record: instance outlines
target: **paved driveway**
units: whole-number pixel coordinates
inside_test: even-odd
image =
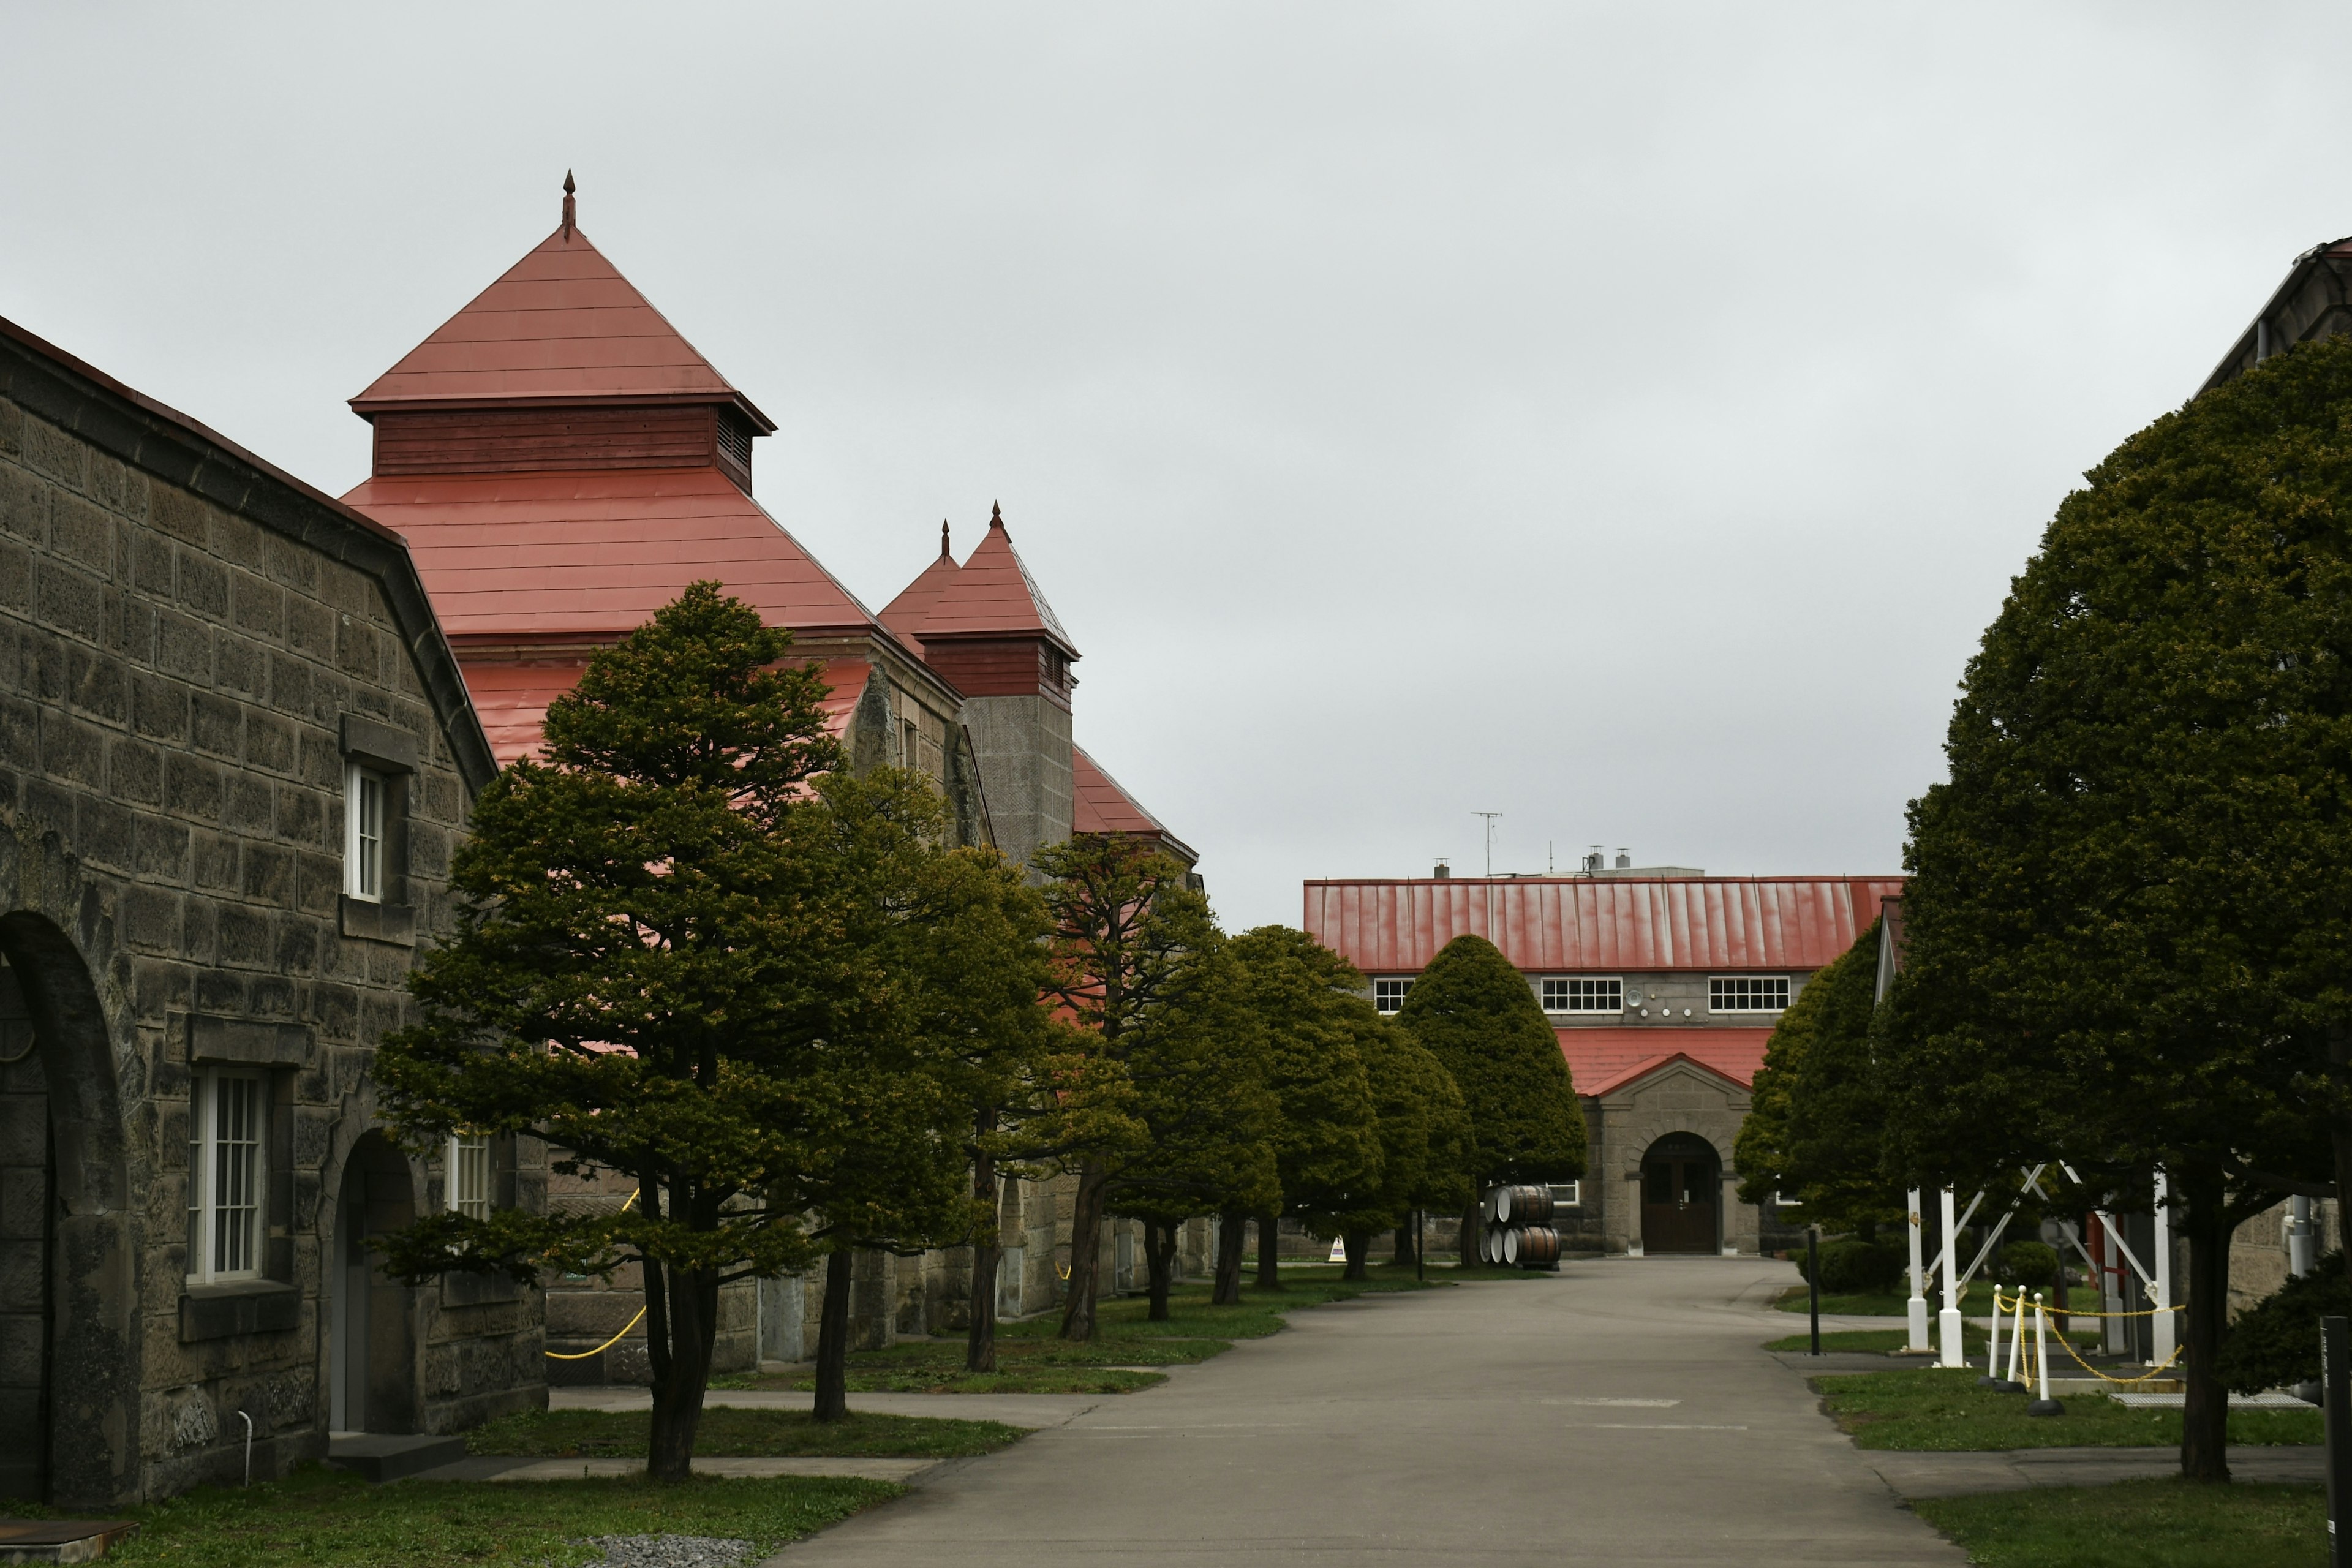
[[[934,1468],[908,1498],[785,1551],[776,1563],[1033,1568],[1041,1563],[1623,1564],[1960,1564],[1965,1557],[1902,1508],[1867,1462],[1819,1415],[1801,1376],[1756,1349],[1789,1321],[1763,1306],[1792,1277],[1786,1263],[1655,1258],[1568,1264],[1559,1275],[1339,1304],[1294,1313],[1289,1331],[1177,1373],[1167,1386],[1093,1405],[1003,1453]]]

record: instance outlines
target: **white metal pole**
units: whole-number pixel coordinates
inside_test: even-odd
[[[2021,1286],[2015,1293],[2013,1302],[2015,1316],[2012,1330],[2007,1375],[2007,1382],[2013,1386],[2019,1385],[2021,1352],[2024,1328],[2025,1293]]]
[[[2313,1260],[2312,1200],[2309,1196],[2299,1195],[2290,1198],[2287,1237],[2290,1276],[2299,1278],[2309,1273]]]
[[[1923,1219],[1921,1193],[1917,1188],[1907,1191],[1909,1265],[1911,1293],[1907,1303],[1908,1351],[1922,1354],[1932,1350],[1929,1335],[1927,1305],[1925,1297],[1925,1270],[1923,1261]]]
[[[2030,1415],[2054,1415],[2063,1414],[2063,1407],[2052,1397],[2046,1342],[2047,1333],[2047,1314],[2043,1308],[2043,1293],[2037,1291],[2033,1297],[2035,1327],[2038,1396],[2027,1410]]]
[[[1962,1366],[1962,1319],[1958,1304],[1957,1231],[1954,1191],[1948,1186],[1941,1189],[1940,1197],[1943,1240],[1941,1279],[1943,1302],[1937,1324],[1940,1345],[1939,1364],[1948,1367]]]
[[[2168,1183],[2165,1173],[2159,1170],[2155,1173],[2154,1237],[2152,1267],[2156,1294],[2152,1345],[2153,1361],[2159,1365],[2169,1362],[2175,1354],[2177,1327],[2172,1311],[2171,1270],[2172,1249],[2168,1210]]]
[[[1990,1319],[1988,1362],[1986,1378],[1988,1384],[1997,1383],[2000,1377],[2000,1355],[2001,1286],[1996,1285],[1993,1291],[1992,1309]]]

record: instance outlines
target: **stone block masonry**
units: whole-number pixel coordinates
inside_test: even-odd
[[[263,1476],[323,1453],[336,1381],[363,1360],[372,1411],[416,1429],[441,1430],[544,1401],[538,1293],[404,1289],[370,1274],[363,1236],[338,1232],[353,1150],[373,1139],[364,1214],[421,1213],[442,1201],[440,1160],[393,1151],[381,1131],[370,1066],[379,1039],[411,1016],[404,984],[419,940],[449,922],[448,867],[472,797],[495,771],[453,662],[399,539],[184,419],[0,321],[0,1245],[8,1265],[0,1304],[1,1482],[76,1507],[152,1498],[241,1473],[247,1417]],[[192,1255],[192,1152],[215,1134],[258,1176],[247,1252]],[[388,781],[381,898],[346,893],[346,773],[356,762]],[[250,1125],[199,1121],[193,1097],[210,1074],[257,1086]],[[544,1152],[510,1140],[498,1152],[503,1202],[544,1202]]]

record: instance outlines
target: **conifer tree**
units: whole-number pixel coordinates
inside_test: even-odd
[[[1381,1016],[1360,995],[1343,997],[1346,1019],[1370,1086],[1381,1152],[1381,1179],[1349,1208],[1322,1215],[1316,1233],[1341,1237],[1348,1253],[1347,1279],[1364,1279],[1371,1234],[1382,1228],[1402,1227],[1417,1210],[1460,1211],[1474,1196],[1466,1172],[1471,1153],[1471,1130],[1459,1089],[1438,1059],[1392,1020]]]
[[[1580,1177],[1586,1168],[1587,1137],[1584,1118],[1557,1038],[1526,979],[1491,942],[1465,934],[1450,941],[1421,973],[1395,1017],[1443,1065],[1460,1090],[1472,1133],[1465,1173],[1476,1189],[1501,1183],[1547,1183]],[[1461,1242],[1464,1263],[1477,1262],[1478,1213],[1475,1205],[1465,1211]]]

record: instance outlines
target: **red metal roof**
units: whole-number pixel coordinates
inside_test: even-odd
[[[881,611],[878,617],[885,626],[919,650],[919,640],[916,633],[936,601],[961,571],[950,551],[946,522],[942,523],[941,551],[937,558]]]
[[[1530,972],[1817,968],[1843,953],[1879,913],[1881,898],[1902,892],[1901,877],[1610,879],[1568,878],[1308,881],[1305,886],[1305,930],[1368,973],[1403,973],[1420,971],[1453,937],[1472,933],[1494,942],[1517,968]]]
[[[1031,632],[1047,637],[1073,658],[1078,653],[1013,545],[1000,511],[994,512],[984,538],[958,572],[945,584],[914,635],[925,639],[951,635],[1015,635]]]
[[[623,633],[642,624],[696,579],[714,579],[760,611],[766,623],[803,631],[871,628],[871,614],[770,516],[718,469],[706,468],[374,478],[348,492],[345,501],[405,537],[445,630],[454,638]]]
[[[1106,772],[1082,748],[1073,746],[1073,832],[1114,834],[1154,837],[1190,864],[1197,862],[1197,855]]]
[[[539,664],[481,662],[461,665],[467,688],[500,768],[540,750],[545,712],[553,700],[575,687],[585,669],[584,660]],[[871,665],[864,659],[844,658],[825,662],[823,674],[832,690],[823,702],[829,732],[839,739],[866,684]]]
[[[357,396],[351,405],[362,415],[420,405],[470,406],[510,403],[696,402],[733,404],[766,432],[776,427],[717,371],[572,225],[559,228]]]
[[[1747,1089],[1762,1065],[1771,1031],[1769,1027],[1754,1028],[1603,1026],[1556,1028],[1576,1093],[1598,1098],[1647,1075],[1676,1059],[1689,1060]]]

